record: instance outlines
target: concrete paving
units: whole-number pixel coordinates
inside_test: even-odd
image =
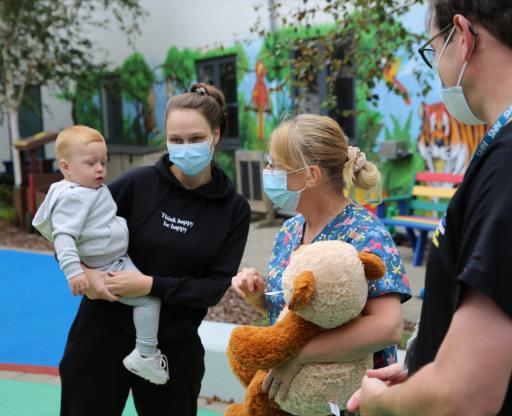
[[[241,267],[255,267],[261,274],[266,275],[267,264],[271,251],[274,237],[280,228],[278,225],[261,227],[260,223],[254,222],[251,226],[248,240],[245,252],[241,263]],[[405,264],[408,278],[410,282],[413,294],[413,298],[403,305],[404,319],[408,321],[415,322],[419,319],[421,307],[421,300],[418,296],[421,288],[423,287],[425,267],[416,267],[412,266],[412,249],[405,247],[400,247],[399,249]],[[25,382],[27,385],[36,386],[59,385],[60,381],[59,377],[36,374],[32,374],[9,371],[0,371],[0,380],[16,382]],[[226,403],[210,397],[200,397],[198,403],[201,410],[200,414],[205,415],[211,415],[222,414],[227,406]],[[131,415],[131,411],[126,411],[126,416]],[[53,392],[54,396],[58,398],[58,392]],[[58,389],[61,386],[53,386]],[[0,396],[0,405],[2,400]],[[41,386],[38,391],[42,389]]]

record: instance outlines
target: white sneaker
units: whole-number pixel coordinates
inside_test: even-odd
[[[158,350],[154,356],[142,357],[140,353],[136,348],[130,354],[123,359],[123,363],[127,370],[141,377],[146,380],[159,385],[164,384],[169,380],[169,374],[167,357]]]

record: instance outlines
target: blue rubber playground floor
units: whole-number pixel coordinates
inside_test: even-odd
[[[80,297],[73,297],[53,255],[13,250],[0,249],[0,372],[17,371],[24,373],[31,372],[47,374],[56,374],[56,369],[64,349],[67,333],[80,301]],[[59,415],[60,385],[26,381],[27,377],[23,376],[23,382],[14,378],[0,379],[0,416],[52,416]],[[127,403],[123,416],[135,416],[136,412],[131,397]],[[198,416],[218,416],[222,414],[201,409]]]
[[[24,365],[57,366],[63,351],[68,330],[78,307],[80,299],[71,295],[64,276],[59,269],[56,261],[52,255],[10,250],[0,250],[0,332],[1,336],[0,349],[0,363],[8,363]]]

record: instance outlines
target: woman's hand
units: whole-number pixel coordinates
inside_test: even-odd
[[[86,289],[85,294],[90,300],[105,300],[113,302],[118,300],[118,297],[112,294],[106,286],[104,280],[107,276],[107,273],[100,271],[96,269],[90,269],[81,264],[82,267],[85,271],[90,286]]]
[[[266,285],[264,281],[254,268],[243,268],[237,275],[232,278],[231,286],[235,292],[249,303],[254,303],[260,300],[264,291],[265,291]]]
[[[145,275],[139,272],[127,270],[116,272],[109,272],[107,277],[105,279],[105,285],[110,292],[117,296],[132,297],[136,297],[148,295],[151,289],[153,283],[153,279],[151,276]]]
[[[285,400],[288,393],[291,382],[304,364],[297,358],[292,358],[292,359],[281,365],[269,371],[263,383],[262,388],[263,393],[268,392],[269,399],[274,399],[279,391],[279,400]]]

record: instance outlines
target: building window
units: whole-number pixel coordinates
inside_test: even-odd
[[[328,96],[328,77],[330,70],[329,66],[325,65],[316,73],[314,77],[310,78],[300,87],[293,88],[293,102],[297,113],[311,113],[330,116],[337,121],[349,139],[352,144],[356,139],[356,128],[355,117],[353,113],[355,109],[355,81],[353,77],[346,74],[338,76],[334,83],[333,93],[336,98],[336,107],[333,109],[328,109],[323,104]],[[339,47],[335,52],[336,57],[341,58],[343,51]],[[294,56],[296,59],[299,55],[300,51],[295,51]],[[345,114],[346,111],[350,111],[350,114]]]
[[[26,138],[43,131],[42,105],[41,96],[41,89],[39,85],[35,86],[28,86],[25,90],[21,105],[19,111],[19,130],[21,138]]]
[[[125,144],[123,125],[122,87],[120,77],[116,76],[108,76],[103,81],[101,89],[101,120],[102,130],[106,139],[109,144]]]
[[[41,87],[37,85],[26,86],[19,110],[18,126],[21,139],[25,139],[43,131],[43,117],[42,110]],[[45,157],[45,150],[43,146],[37,150],[37,155],[40,159]]]
[[[221,57],[196,61],[196,69],[198,81],[214,85],[222,91],[225,97],[228,122],[228,126],[226,134],[221,143],[222,148],[229,150],[233,150],[240,147],[239,127],[238,118],[237,76],[236,67],[236,55],[229,55]]]

